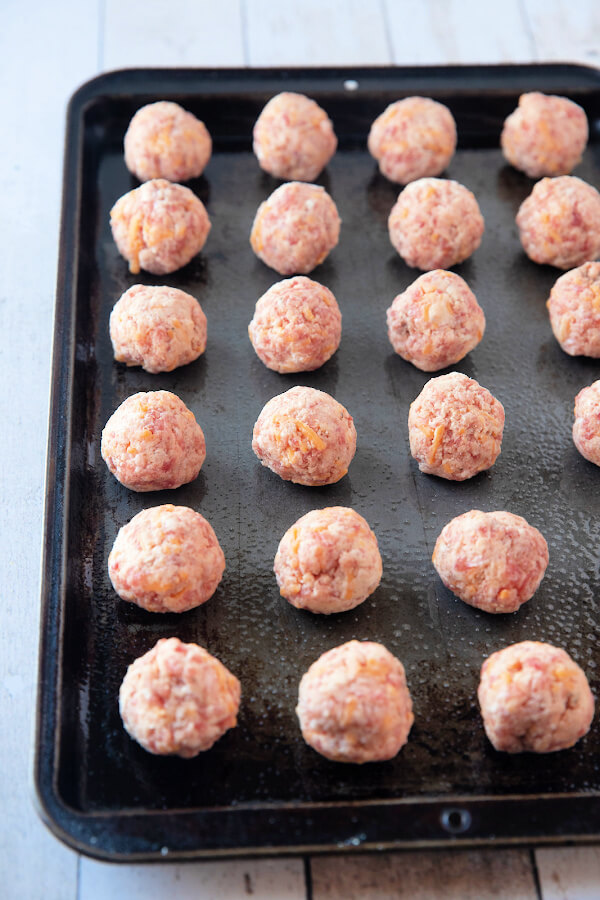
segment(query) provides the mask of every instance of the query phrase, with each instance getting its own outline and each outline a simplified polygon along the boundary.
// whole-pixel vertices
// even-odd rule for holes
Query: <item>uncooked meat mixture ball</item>
[[[186,265],[204,247],[211,225],[205,207],[199,199],[190,189],[163,179],[149,181],[124,195],[116,202],[111,211],[111,229],[119,252],[129,263],[129,269],[135,275],[142,269],[156,275],[168,274]]]
[[[129,601],[151,612],[165,613],[169,612],[180,613],[201,605],[211,597],[221,580],[225,565],[225,558],[213,528],[203,516],[188,507],[167,504],[141,511],[128,523],[120,529],[108,559],[109,576],[115,590],[123,600]]]
[[[110,417],[102,433],[101,454],[112,474],[127,488],[140,492],[175,488],[196,478],[205,459],[206,453],[204,434],[193,414],[176,394],[162,390],[137,393],[127,398]]]
[[[454,364],[460,360],[480,342],[485,329],[485,316],[475,296],[463,279],[454,273],[442,270],[435,270],[422,275],[403,292],[396,297],[387,312],[388,335],[395,352],[425,372],[435,371]]]
[[[269,400],[261,412],[254,426],[252,448],[262,463],[285,480],[309,486],[320,486],[337,482],[346,474],[356,449],[356,432],[352,418],[346,409],[327,393],[308,387],[297,386]]]
[[[424,270],[445,269],[465,260],[479,247],[484,230],[484,221],[474,194],[456,181],[433,178],[422,178],[407,185],[401,192],[388,218],[389,237],[393,246],[408,265]]]
[[[494,653],[483,663],[478,691],[478,698],[486,734],[496,750],[511,753],[527,752],[548,753],[572,747],[589,729],[594,715],[594,699],[584,672],[563,649],[538,641],[522,641]]]
[[[560,276],[552,288],[547,304],[552,330],[562,349],[571,356],[581,355],[600,359],[600,262],[588,262],[583,265]]]
[[[504,410],[502,404],[485,388],[476,381],[460,373],[456,372],[430,379],[410,407],[408,420],[410,449],[422,472],[451,480],[463,481],[492,466],[500,453],[504,423]]]
[[[394,102],[372,123],[368,139],[368,150],[378,162],[380,170],[384,176],[397,183],[406,184],[422,177],[439,175],[448,165],[455,151],[457,137],[455,121],[449,109],[442,104],[431,99],[417,96]]]
[[[161,101],[143,106],[132,118],[124,138],[125,162],[128,169],[141,181],[164,178],[172,182],[186,181],[201,175],[211,156],[212,141],[204,123],[176,103],[165,101]]]
[[[290,92],[283,92],[270,99],[262,111],[253,129],[253,149],[261,168],[279,179],[310,182],[315,179],[333,156],[337,147],[337,141],[332,124],[325,111],[313,100],[301,94]]]
[[[296,709],[304,739],[315,750],[329,759],[340,762],[359,763],[388,760],[394,757],[405,743],[414,720],[411,700],[402,663],[379,643],[354,640],[325,652],[308,670],[300,681],[298,705]]]
[[[125,292],[114,306],[110,318],[110,333],[115,359],[130,366],[140,366],[150,373],[169,372],[196,359],[205,351],[207,334],[207,321],[200,305],[194,297],[178,289],[166,286],[134,285]]]
[[[535,185],[531,193],[520,206],[516,219],[522,245],[528,257],[536,263],[552,265],[566,270],[596,259],[600,254],[600,193],[593,187],[575,176],[562,176],[554,178],[544,178]]]
[[[342,317],[335,297],[328,288],[304,276],[298,276],[276,283],[258,300],[253,318],[248,329],[251,342],[258,356],[268,368],[281,373],[292,373],[317,369],[325,363],[337,349],[340,343]]]
[[[327,192],[320,186],[292,181],[280,186],[259,207],[253,223],[250,240],[253,251],[264,263],[283,275],[307,274],[325,259],[338,242],[341,221],[335,204]]]
[[[486,512],[472,510],[453,519],[444,527],[437,540],[432,559],[434,565],[445,586],[466,603],[490,613],[512,613],[533,596],[543,578],[548,562],[548,546],[542,534],[522,517],[505,511]]]
[[[160,639],[154,647],[130,665],[120,687],[119,706],[123,723],[129,735],[150,753],[191,758],[208,749],[229,729],[236,725],[241,693],[240,682],[222,663],[203,648],[193,643],[185,644],[175,637]]]
[[[588,126],[586,114],[579,105],[564,97],[532,92],[521,95],[518,106],[506,119],[501,136],[501,145],[505,158],[516,168],[533,178],[569,174],[580,162],[588,140]]]
[[[576,396],[574,409],[575,419],[572,432],[575,445],[584,458],[600,467],[600,379],[581,390]]]
[[[330,507],[320,510],[314,510],[301,517],[284,535],[279,545],[274,563],[274,569],[281,594],[295,607],[317,613],[331,614],[353,609],[365,600],[378,587],[382,573],[382,563],[376,538],[365,519],[352,509],[341,507]]]

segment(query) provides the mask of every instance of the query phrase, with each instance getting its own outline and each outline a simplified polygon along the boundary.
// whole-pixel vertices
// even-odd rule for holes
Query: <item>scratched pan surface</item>
[[[600,472],[576,453],[570,435],[574,395],[600,375],[600,363],[565,356],[551,334],[544,304],[558,271],[531,263],[521,251],[513,216],[533,183],[506,165],[497,146],[501,124],[523,90],[539,89],[571,96],[587,108],[592,142],[575,174],[600,186],[600,76],[594,70],[562,66],[278,72],[129,71],[104,76],[81,89],[72,101],[68,123],[48,475],[36,768],[40,813],[59,836],[84,852],[115,859],[151,859],[472,842],[592,838],[600,835],[600,727],[571,750],[548,756],[498,754],[485,739],[476,702],[479,667],[490,652],[518,640],[537,639],[563,646],[582,665],[598,693]],[[385,309],[418,273],[407,268],[389,245],[385,221],[399,189],[380,176],[364,147],[370,122],[391,100],[418,92],[447,102],[458,120],[459,148],[446,174],[473,189],[486,220],[481,249],[455,270],[467,280],[485,311],[488,326],[482,343],[456,368],[488,387],[506,407],[506,427],[501,456],[493,469],[461,485],[423,476],[409,455],[406,420],[409,405],[429,378],[393,354],[386,335]],[[174,373],[155,376],[114,363],[108,336],[108,314],[119,295],[133,283],[162,283],[150,275],[131,276],[111,239],[107,218],[114,200],[137,184],[122,163],[122,137],[132,113],[143,103],[162,98],[178,100],[206,121],[216,148],[204,177],[190,184],[207,206],[214,227],[203,253],[182,270],[161,280],[195,294],[208,317],[208,349],[200,360]],[[254,257],[247,241],[256,206],[279,184],[260,171],[251,151],[251,126],[267,99],[282,88],[310,93],[329,111],[340,140],[339,151],[319,180],[335,198],[343,221],[339,246],[312,275],[332,289],[344,315],[340,352],[318,372],[283,377],[266,369],[252,351],[246,332],[256,300],[279,277]],[[300,676],[323,651],[354,638],[381,641],[404,662],[416,716],[409,742],[394,761],[357,767],[327,762],[303,743],[294,712]],[[239,677],[244,687],[238,727],[193,761],[151,756],[130,739],[121,726],[116,695],[127,666],[160,638],[173,635],[205,645]],[[212,522],[225,553],[228,569],[214,597],[202,607],[180,616],[150,614],[118,599],[106,576],[106,559],[118,529],[141,509],[165,502],[193,506]],[[447,520],[471,508],[520,513],[545,534],[550,548],[550,568],[536,596],[516,615],[493,617],[465,606],[443,587],[430,562],[434,541]],[[385,567],[381,585],[367,603],[344,615],[318,617],[295,610],[279,597],[271,566],[280,537],[302,513],[328,505],[350,505],[366,517],[377,535]],[[118,403],[137,390],[172,389],[192,408],[206,435],[208,457],[197,481],[172,492],[136,495],[115,482],[100,458],[100,431]],[[258,463],[251,449],[252,426],[265,401],[299,382],[330,392],[355,418],[359,447],[347,477],[334,486],[311,489],[283,482]]]

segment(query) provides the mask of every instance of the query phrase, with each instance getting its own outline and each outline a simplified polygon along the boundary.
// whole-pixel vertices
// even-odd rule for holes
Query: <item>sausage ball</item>
[[[175,637],[159,640],[154,647],[129,666],[120,688],[119,707],[124,726],[129,735],[150,753],[191,758],[208,749],[229,729],[236,725],[241,692],[240,682],[222,663],[203,648],[193,643],[185,644]]]
[[[562,349],[571,356],[581,355],[600,359],[600,262],[588,262],[560,276],[552,288],[547,304],[552,330]]]
[[[204,247],[211,225],[204,205],[190,189],[163,179],[155,179],[147,182],[124,195],[116,202],[111,211],[111,226],[113,237],[120,253],[128,261],[130,273],[138,274],[141,269],[156,275],[172,273],[185,265]]]
[[[536,263],[551,265],[566,270],[596,259],[600,254],[600,193],[593,187],[575,176],[562,176],[554,178],[544,178],[535,185],[531,193],[520,206],[516,219],[523,248],[528,257]]]
[[[388,760],[394,757],[405,743],[414,720],[411,701],[402,664],[381,643],[352,641],[325,652],[308,670],[300,681],[298,705],[296,709],[304,739],[315,750],[329,759],[340,762],[359,763]]]
[[[518,106],[505,120],[501,138],[502,151],[508,162],[532,178],[544,176],[556,176],[569,174],[580,162],[588,140],[588,124],[585,112],[579,105],[564,97],[532,92],[521,95]]]
[[[206,453],[204,434],[194,415],[179,397],[169,391],[138,392],[127,398],[110,417],[102,433],[101,454],[112,474],[127,488],[140,492],[175,488],[196,478],[205,459]]]
[[[335,204],[327,192],[320,186],[291,181],[280,186],[259,207],[253,223],[250,240],[253,251],[264,263],[283,275],[307,274],[323,261],[338,242],[341,221]]]
[[[325,111],[313,100],[301,94],[290,92],[283,92],[271,98],[262,111],[253,129],[253,149],[261,168],[275,177],[288,181],[312,182],[325,167],[336,151],[337,141],[332,124]]]
[[[356,432],[352,417],[345,408],[327,393],[308,387],[296,386],[284,393],[273,397],[263,408],[254,426],[252,448],[262,464],[286,480],[308,486],[320,486],[337,482],[346,474],[356,449]]]
[[[276,283],[258,300],[253,318],[248,329],[251,342],[258,356],[268,368],[281,373],[292,373],[317,369],[325,363],[338,349],[341,338],[342,317],[335,297],[328,288],[304,276],[298,276]]]
[[[281,594],[295,607],[317,613],[331,614],[350,610],[362,603],[379,585],[382,574],[382,563],[376,538],[365,519],[353,510],[345,507],[330,507],[320,510],[314,510],[301,517],[283,536],[275,556],[274,569]]]
[[[445,269],[465,260],[479,247],[484,230],[484,221],[473,193],[456,181],[431,178],[422,178],[407,185],[401,192],[389,216],[388,226],[391,243],[408,266],[424,270]]]
[[[437,539],[432,558],[433,563],[444,585],[466,603],[490,613],[512,613],[532,597],[541,582],[548,564],[548,546],[542,534],[522,517],[505,511],[486,512],[472,510],[453,519],[445,526]]]
[[[576,396],[574,412],[575,418],[572,431],[574,444],[584,458],[600,467],[600,379],[580,391]]]
[[[548,753],[571,747],[589,730],[594,714],[594,699],[584,672],[563,649],[538,641],[522,641],[494,653],[483,663],[478,691],[478,698],[486,734],[496,750],[512,753],[527,752]]]
[[[111,313],[109,326],[115,359],[130,366],[140,366],[149,373],[169,372],[196,359],[205,351],[207,334],[206,316],[195,298],[181,290],[166,286],[134,285],[126,291],[116,303]]]
[[[396,297],[387,312],[388,335],[395,352],[418,368],[427,372],[435,371],[457,363],[481,341],[485,328],[485,316],[475,296],[463,279],[454,273],[438,269],[421,275],[402,293]]]
[[[404,185],[420,178],[439,175],[448,165],[455,151],[457,137],[455,121],[449,109],[442,104],[431,99],[417,96],[394,102],[372,123],[368,139],[368,150],[378,162],[381,173],[390,180]]]
[[[129,125],[124,139],[125,163],[130,172],[143,182],[153,179],[166,179],[172,182],[186,181],[201,175],[211,157],[212,147],[211,137],[203,122],[174,102],[161,101],[144,106],[135,113]]]
[[[410,407],[408,421],[410,449],[422,472],[457,481],[465,480],[492,466],[500,453],[505,416],[502,404],[485,388],[476,381],[460,373],[454,372],[429,380]]]
[[[225,565],[224,555],[213,529],[204,517],[188,507],[167,504],[141,511],[127,524],[120,529],[108,559],[109,577],[114,588],[121,598],[152,612],[165,613],[169,612],[180,613],[201,605],[211,597],[221,580]]]

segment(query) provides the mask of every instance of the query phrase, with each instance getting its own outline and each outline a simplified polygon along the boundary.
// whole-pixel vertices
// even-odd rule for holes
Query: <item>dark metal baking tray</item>
[[[475,696],[481,662],[492,650],[528,637],[562,645],[581,663],[598,692],[600,475],[572,446],[570,431],[574,395],[600,374],[599,362],[566,357],[552,338],[544,303],[558,271],[530,263],[520,248],[513,216],[533,182],[506,165],[497,146],[502,123],[523,91],[536,89],[571,96],[588,111],[592,140],[576,175],[600,185],[600,72],[572,65],[498,67],[295,70],[131,70],[102,75],[76,92],[68,111],[48,463],[35,782],[41,815],[57,836],[84,853],[115,860],[189,858],[473,843],[593,839],[600,836],[600,730],[597,725],[574,749],[547,756],[498,754],[484,737]],[[364,145],[370,123],[389,101],[411,94],[430,95],[448,104],[458,121],[459,149],[446,174],[474,190],[487,223],[483,243],[472,259],[455,268],[472,286],[488,318],[482,344],[457,367],[489,388],[506,406],[503,452],[493,469],[461,485],[421,475],[408,452],[406,419],[409,405],[429,377],[394,355],[386,337],[385,309],[415,277],[389,245],[385,221],[399,189],[380,176]],[[173,374],[154,376],[113,362],[107,327],[112,303],[134,282],[160,283],[161,279],[130,275],[109,234],[108,212],[115,199],[136,184],[122,162],[122,138],[131,115],[141,104],[161,98],[177,100],[207,122],[216,150],[204,177],[190,184],[208,207],[214,226],[204,252],[180,271],[162,280],[197,295],[209,319],[209,341],[205,357]],[[329,111],[339,137],[339,150],[320,180],[337,202],[343,221],[340,245],[312,275],[333,289],[344,315],[341,350],[317,373],[280,377],[260,364],[246,336],[255,301],[278,277],[251,253],[247,240],[256,208],[278,183],[260,171],[251,151],[251,127],[267,99],[282,88],[310,94]],[[318,654],[351,638],[380,640],[405,663],[416,719],[407,745],[394,761],[357,767],[329,762],[303,744],[294,714],[298,680]],[[164,635],[200,642],[241,678],[244,692],[238,727],[192,761],[151,756],[130,740],[120,724],[116,695],[127,665]],[[169,501],[198,508],[214,526],[228,560],[224,581],[207,605],[181,616],[149,614],[116,598],[106,576],[106,558],[118,528],[144,507]],[[450,518],[472,507],[512,510],[542,529],[550,544],[550,567],[538,593],[517,615],[493,617],[469,608],[444,589],[429,562],[435,537]],[[363,606],[341,616],[317,617],[295,610],[279,597],[271,566],[279,538],[294,520],[314,506],[351,505],[366,517],[378,535],[384,563],[382,586]],[[121,487],[107,471],[98,453],[102,426],[119,403],[137,390],[172,389],[193,409],[207,436],[208,457],[198,480],[173,492],[137,495]],[[259,465],[251,450],[252,426],[265,401],[297,382],[332,392],[355,416],[359,449],[347,477],[332,487],[309,489],[285,483]]]

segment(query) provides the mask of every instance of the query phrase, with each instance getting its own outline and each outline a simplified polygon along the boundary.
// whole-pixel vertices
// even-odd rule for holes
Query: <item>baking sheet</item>
[[[574,395],[600,373],[598,361],[567,358],[552,337],[544,304],[558,271],[530,263],[520,248],[513,216],[534,183],[505,164],[497,144],[501,126],[523,90],[539,89],[571,96],[587,109],[592,142],[575,174],[600,186],[600,74],[580,66],[266,71],[133,70],[104,75],[80,89],[69,108],[56,322],[47,493],[36,773],[41,814],[60,837],[84,852],[112,859],[155,859],[468,842],[582,839],[600,836],[599,726],[574,749],[548,756],[498,754],[484,738],[475,696],[481,662],[493,650],[525,638],[561,645],[580,662],[598,694],[599,471],[577,454],[570,437]],[[487,314],[484,341],[455,368],[485,384],[506,408],[502,454],[493,469],[459,485],[422,475],[408,453],[407,408],[429,377],[394,355],[386,336],[385,309],[419,273],[406,267],[390,246],[385,222],[400,189],[381,176],[364,147],[370,122],[393,100],[418,92],[448,103],[457,120],[460,146],[446,173],[475,192],[487,225],[482,245],[471,259],[453,269],[467,280]],[[255,258],[247,243],[254,212],[279,182],[261,172],[251,151],[251,127],[267,99],[282,88],[310,94],[329,112],[341,144],[320,180],[337,203],[343,223],[339,246],[311,275],[334,291],[343,314],[342,345],[333,359],[317,372],[284,377],[266,369],[252,351],[246,332],[257,298],[280,277]],[[187,267],[169,276],[130,275],[111,238],[107,215],[116,198],[137,185],[122,160],[122,136],[135,109],[155,99],[174,99],[206,121],[216,150],[204,176],[189,184],[206,205],[214,227],[205,248]],[[294,713],[299,677],[323,651],[352,638],[379,640],[404,662],[416,717],[408,744],[393,761],[356,767],[326,761],[303,743]],[[239,726],[195,760],[153,757],[129,739],[120,722],[116,696],[128,663],[171,634],[203,644],[242,680]],[[207,605],[183,615],[153,615],[117,599],[106,576],[106,558],[119,528],[141,509],[166,502],[193,506],[212,523],[228,563],[223,582]],[[535,597],[516,615],[491,617],[455,599],[440,582],[429,560],[436,537],[449,518],[472,508],[511,510],[541,529],[550,546],[550,567]],[[353,506],[377,533],[385,570],[377,593],[352,612],[324,618],[295,610],[279,597],[271,566],[282,533],[309,509],[333,505]],[[116,406],[136,390],[171,389],[193,410],[207,437],[207,459],[197,481],[171,492],[135,495],[110,476],[100,456],[100,431]],[[251,449],[252,426],[267,399],[298,383],[329,391],[355,418],[359,448],[346,478],[334,486],[310,489],[284,482],[259,465]],[[178,286],[198,297],[208,318],[208,350],[198,361],[176,372],[155,376],[113,362],[108,330],[109,311],[122,292],[137,282]]]

